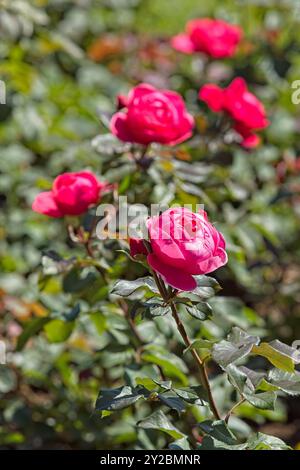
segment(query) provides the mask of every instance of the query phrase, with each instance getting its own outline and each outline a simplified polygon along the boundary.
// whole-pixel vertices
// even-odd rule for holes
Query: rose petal
[[[259,136],[255,134],[252,134],[242,140],[241,145],[246,149],[250,149],[255,148],[259,145],[261,140]]]
[[[207,104],[209,108],[215,112],[219,112],[223,109],[224,101],[224,92],[219,86],[212,84],[207,84],[202,87],[199,92],[199,98]]]
[[[226,95],[228,95],[230,99],[234,99],[235,100],[240,97],[242,97],[242,95],[248,91],[246,82],[245,81],[242,77],[236,77],[228,86],[226,89]]]
[[[153,254],[149,254],[147,258],[148,263],[154,271],[158,273],[163,279],[166,283],[172,287],[182,291],[191,291],[196,288],[197,284],[193,276],[175,268],[164,264]]]
[[[128,128],[127,123],[127,114],[123,112],[118,112],[112,116],[110,123],[110,129],[113,134],[114,135],[121,140],[125,142],[134,142],[134,141],[133,137]]]
[[[173,48],[180,52],[186,53],[187,54],[191,54],[196,51],[193,43],[188,35],[184,33],[174,36],[171,40],[171,44]]]
[[[236,77],[232,82],[224,91],[224,109],[237,121],[243,126],[246,126],[249,130],[262,129],[268,126],[269,123],[266,117],[266,112],[264,106],[257,97],[248,90],[247,85],[244,79],[240,77]]]
[[[128,98],[126,96],[122,95],[117,95],[117,109],[119,110],[123,108],[126,108],[128,105]]]
[[[32,210],[36,212],[56,218],[63,217],[64,214],[62,213],[58,207],[54,198],[53,195],[52,191],[46,191],[48,192],[43,192],[37,195],[35,199],[32,204]]]
[[[212,272],[223,266],[228,263],[228,258],[227,254],[225,250],[221,248],[218,248],[217,253],[212,257],[206,260],[199,262],[199,274],[207,274]]]
[[[147,83],[141,83],[135,87],[129,92],[128,97],[127,103],[127,107],[131,105],[136,98],[139,98],[147,94],[151,93],[156,90],[153,86]]]

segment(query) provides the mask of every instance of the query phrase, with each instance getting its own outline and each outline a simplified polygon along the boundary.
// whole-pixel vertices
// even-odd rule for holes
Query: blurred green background
[[[225,234],[229,251],[229,265],[216,274],[224,289],[213,305],[217,321],[200,327],[191,324],[194,335],[223,338],[233,324],[271,339],[278,338],[289,344],[300,337],[300,231],[300,174],[296,162],[300,152],[300,106],[292,103],[292,82],[300,78],[300,0],[236,0],[201,2],[197,0],[174,1],[164,0],[17,0],[0,0],[0,79],[6,84],[6,104],[0,104],[0,133],[1,145],[0,168],[0,339],[6,343],[8,366],[0,364],[0,446],[4,448],[164,448],[167,438],[137,429],[136,422],[147,414],[146,404],[137,410],[126,409],[117,417],[100,418],[93,410],[100,386],[120,385],[133,355],[123,319],[91,267],[80,273],[74,269],[65,273],[62,260],[83,256],[79,249],[68,241],[63,221],[47,219],[31,211],[32,200],[39,191],[49,189],[56,174],[89,168],[108,180],[120,183],[120,192],[128,195],[130,201],[148,203],[160,201],[186,203],[204,202],[211,218]],[[157,161],[148,175],[134,170],[126,158],[93,138],[107,132],[104,119],[115,111],[115,96],[142,81],[181,92],[190,110],[197,115],[199,138],[193,145],[182,145],[176,154]],[[197,90],[208,80],[226,85],[236,75],[245,77],[250,88],[266,105],[271,124],[264,134],[262,146],[249,153],[234,145],[209,145],[204,137],[215,119],[197,100]],[[203,16],[220,17],[242,26],[246,36],[237,54],[233,59],[209,63],[199,56],[187,57],[172,50],[168,41],[171,36],[183,31],[186,20]],[[239,412],[244,422],[236,418],[234,426],[241,437],[251,428],[276,435],[295,447],[300,441],[300,409],[298,399],[284,399],[277,403],[275,411],[256,411],[245,403]],[[110,267],[111,278],[134,278],[142,272],[108,242],[100,255]],[[172,326],[158,321],[139,324],[141,333],[156,338],[158,334],[172,338]],[[220,402],[227,392],[220,375],[216,387]],[[79,303],[81,311],[66,321],[66,315]],[[168,369],[173,357],[161,363]],[[178,364],[177,380],[184,382]],[[57,317],[45,322],[50,313]]]

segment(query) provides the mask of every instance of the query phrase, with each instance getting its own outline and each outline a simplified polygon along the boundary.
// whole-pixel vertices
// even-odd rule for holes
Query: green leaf
[[[203,339],[197,339],[193,340],[190,346],[184,350],[184,354],[192,349],[198,350],[200,351],[204,349],[209,351],[212,350],[213,346],[214,345],[216,341],[214,341]]]
[[[73,330],[74,326],[74,322],[66,322],[60,319],[54,319],[47,323],[44,327],[45,333],[47,337],[48,340],[52,343],[58,343],[66,341],[70,336]]]
[[[178,378],[183,384],[187,384],[188,380],[184,373],[174,364],[169,360],[165,358],[160,355],[148,353],[144,353],[142,357],[142,358],[145,362],[149,362],[153,364],[155,364],[159,366],[163,369],[164,374],[169,375],[169,376]]]
[[[268,435],[261,433],[257,433],[249,438],[247,442],[247,449],[250,450],[291,450],[291,448],[287,445],[280,439],[276,437]]]
[[[261,318],[256,315],[254,311],[246,307],[240,299],[232,297],[217,296],[210,299],[210,304],[213,310],[214,314],[214,318],[226,324],[232,324],[240,328],[244,329],[248,328],[249,324],[261,324],[262,322]]]
[[[247,448],[247,444],[227,444],[209,435],[205,435],[199,447],[200,450],[229,450],[233,451],[233,450],[237,451],[244,450]]]
[[[195,318],[203,321],[210,317],[212,313],[212,310],[209,304],[204,302],[199,302],[195,305],[191,306],[186,306],[186,309],[189,314]]]
[[[131,146],[130,144],[122,142],[110,133],[99,135],[92,140],[92,145],[95,150],[99,153],[105,155],[111,156],[115,154],[122,154],[129,151]]]
[[[162,300],[158,298],[152,298],[147,301],[143,303],[143,305],[145,309],[144,315],[143,316],[147,318],[148,317],[152,318],[153,317],[163,316],[170,312],[170,306],[166,305],[164,305]]]
[[[240,329],[236,327],[234,327],[231,332],[228,336],[227,340],[223,340],[213,346],[212,357],[222,368],[226,368],[230,364],[235,362],[249,355],[252,350],[253,346],[259,343],[259,339],[257,336],[253,336],[249,335]]]
[[[238,368],[233,364],[231,364],[225,368],[228,375],[229,380],[232,384],[246,400],[256,408],[267,410],[274,410],[276,398],[275,388],[273,385],[269,385],[265,380],[266,373],[257,373],[245,367]],[[259,387],[265,391],[255,392],[256,387]]]
[[[66,275],[63,280],[63,286],[64,292],[69,293],[75,293],[83,291],[91,286],[97,279],[96,273],[91,272],[83,272],[77,268],[72,268]]]
[[[243,393],[247,380],[247,375],[239,368],[233,364],[229,364],[226,368],[226,371],[228,375],[228,378],[232,385],[241,393]]]
[[[161,367],[165,375],[169,377],[176,377],[181,381],[183,385],[187,385],[188,380],[184,372],[187,371],[185,363],[177,356],[164,350],[165,349],[155,346],[146,347],[142,355],[143,361],[155,364]]]
[[[205,433],[217,440],[228,445],[233,445],[238,443],[234,435],[229,429],[225,422],[221,420],[213,422],[209,420],[199,423],[200,429]]]
[[[187,438],[181,438],[169,444],[168,448],[172,450],[191,450],[191,448],[189,442]]]
[[[157,387],[157,386],[153,380],[153,379],[145,377],[136,377],[135,379],[135,383],[144,387],[148,390],[151,391],[156,389]]]
[[[109,113],[106,112],[101,109],[98,108],[97,111],[97,116],[98,116],[100,120],[102,125],[103,125],[105,129],[109,130],[110,126],[110,121],[111,119]]]
[[[96,403],[95,407],[97,411],[114,411],[122,409],[127,407],[133,404],[142,398],[147,398],[151,394],[147,390],[142,387],[137,387],[134,389],[128,386],[126,386],[113,389],[102,389],[99,394]]]
[[[72,265],[76,262],[76,258],[74,257],[67,259],[62,258],[58,253],[53,250],[44,250],[42,254],[41,262],[43,267],[43,271],[44,275],[48,275],[51,276],[63,273],[69,270]]]
[[[216,279],[203,275],[199,275],[197,276],[193,276],[197,283],[197,287],[192,291],[192,294],[194,294],[205,300],[210,298],[212,297],[218,292],[222,289],[220,285]]]
[[[193,276],[197,282],[197,287],[193,291],[189,292],[182,292],[177,295],[177,300],[182,299],[183,301],[197,303],[201,300],[201,301],[209,299],[213,297],[221,288],[218,282],[213,278],[207,276],[201,275],[199,276]]]
[[[126,384],[134,388],[139,385],[141,385],[147,389],[151,391],[159,389],[161,391],[171,390],[172,386],[172,381],[167,381],[159,380],[160,375],[159,370],[155,365],[148,364],[140,366],[136,364],[134,364],[125,368],[125,374]]]
[[[18,339],[17,344],[16,350],[21,351],[24,347],[29,339],[34,336],[42,330],[44,326],[52,320],[52,318],[50,317],[42,317],[40,318],[36,318],[29,323],[25,328],[21,334]]]
[[[197,287],[193,291],[189,292],[182,292],[177,295],[177,299],[174,301],[180,302],[181,299],[185,303],[189,303],[191,302],[196,304],[204,300],[204,301],[213,297],[221,288],[218,282],[213,278],[203,275],[193,276],[197,283]]]
[[[127,297],[134,293],[137,290],[141,288],[147,288],[151,291],[157,294],[159,293],[154,280],[149,276],[147,277],[143,277],[138,279],[134,281],[120,280],[116,283],[111,291],[112,294],[117,295],[124,297]]]
[[[220,421],[213,424],[213,431],[207,429],[202,431],[207,432],[199,448],[205,450],[281,450],[290,450],[290,447],[286,445],[283,441],[276,437],[275,437],[261,433],[257,433],[251,436],[250,437],[247,442],[240,444],[238,442],[232,435],[226,426],[226,431]],[[200,424],[200,428],[201,426],[203,423]]]
[[[170,391],[169,392],[161,393],[157,395],[161,402],[170,408],[179,412],[180,413],[186,409],[186,405],[184,403],[174,392]]]
[[[172,382],[168,380],[154,380],[156,379],[152,380],[160,387],[165,390],[170,390],[172,387]]]
[[[265,392],[253,394],[243,393],[243,397],[252,405],[257,408],[265,410],[274,410],[275,403],[276,399],[276,393],[272,391],[267,391],[269,392]]]
[[[13,370],[11,369],[6,365],[0,365],[0,393],[4,394],[14,390],[17,385],[17,381],[16,376]]]
[[[101,355],[102,362],[102,366],[108,368],[112,368],[116,366],[128,365],[134,356],[134,350],[131,348],[124,349],[124,346],[115,345],[111,345],[110,347],[105,349]]]
[[[268,381],[277,388],[290,395],[300,395],[300,373],[296,371],[292,374],[291,373],[276,369],[272,369],[268,375]]]
[[[124,254],[128,259],[129,259],[134,262],[136,261],[135,258],[132,257],[129,251],[128,251],[124,249],[119,249],[115,251],[118,253]]]
[[[76,319],[79,315],[81,308],[79,303],[77,303],[71,310],[62,314],[63,319],[68,322],[72,322],[72,321],[76,320]]]
[[[174,388],[173,391],[181,398],[188,403],[203,406],[207,406],[208,404],[208,398],[206,390],[201,386],[190,386],[192,387],[178,388]]]
[[[147,429],[155,429],[166,433],[175,439],[185,438],[185,435],[180,431],[172,424],[164,413],[160,410],[155,412],[151,415],[145,419],[137,423],[140,428]]]
[[[260,387],[260,385],[263,380],[266,376],[266,373],[264,372],[260,372],[254,371],[244,366],[240,366],[239,368],[241,372],[245,374],[246,375],[248,380],[247,381],[248,386],[250,386],[251,383],[253,389]]]
[[[170,312],[170,307],[168,306],[153,305],[148,307],[148,312],[151,317],[154,317],[163,316]]]
[[[295,367],[295,363],[298,364],[299,362],[299,351],[284,344],[277,340],[267,343],[263,342],[258,346],[253,346],[252,351],[253,354],[262,356],[269,360],[274,366],[287,372],[293,372]]]

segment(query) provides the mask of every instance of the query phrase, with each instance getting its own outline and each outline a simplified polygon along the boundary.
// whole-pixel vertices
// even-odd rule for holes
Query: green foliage
[[[286,429],[293,429],[298,420],[296,398],[300,393],[299,354],[290,346],[299,336],[300,245],[299,174],[290,169],[299,154],[299,106],[291,102],[291,83],[300,77],[298,1],[275,2],[227,1],[200,2],[195,0],[173,3],[166,0],[143,1],[135,0],[99,2],[1,0],[0,17],[0,78],[6,85],[6,104],[0,104],[1,157],[0,162],[0,337],[7,349],[7,364],[0,364],[0,448],[145,449],[210,449],[251,450],[288,449],[274,423],[281,422],[282,436],[292,446],[297,445],[297,435],[286,434]],[[209,216],[226,238],[229,264],[210,276],[196,276],[197,286],[193,293],[177,292],[173,298],[163,299],[143,260],[130,258],[126,240],[92,238],[93,258],[86,251],[86,245],[78,240],[77,230],[82,226],[85,239],[91,231],[94,209],[84,216],[67,220],[48,219],[30,210],[35,194],[48,190],[58,173],[90,169],[128,198],[128,204],[204,204]],[[171,148],[154,145],[148,149],[146,161],[136,163],[134,156],[141,148],[120,142],[109,133],[109,119],[116,109],[115,95],[127,92],[136,82],[148,82],[180,92],[197,121],[194,137],[179,147]],[[271,124],[262,135],[262,145],[248,152],[233,142],[214,115],[196,99],[202,84],[212,81],[224,86],[236,75],[245,77],[251,90],[265,103]],[[210,15],[241,24],[246,36],[236,57],[220,62],[207,61],[200,55],[187,57],[170,49],[169,36],[183,31],[186,19]],[[204,363],[221,420],[213,416],[210,401],[195,360],[195,352]],[[187,345],[178,330],[171,306],[172,301],[191,341]],[[104,202],[115,203],[113,193],[104,196]],[[281,163],[285,163],[284,179],[278,176]]]
[[[283,441],[275,437],[269,436],[262,433],[253,434],[248,440],[247,443],[239,444],[234,435],[230,431],[224,422],[220,421],[214,423],[207,421],[201,423],[200,427],[206,435],[204,437],[200,448],[204,450],[286,450],[290,449]]]

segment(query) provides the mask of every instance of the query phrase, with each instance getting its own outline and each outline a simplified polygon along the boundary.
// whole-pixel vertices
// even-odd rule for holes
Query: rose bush
[[[186,26],[186,32],[175,36],[172,38],[171,43],[174,48],[181,52],[189,54],[196,52],[201,52],[215,59],[219,59],[233,56],[242,37],[242,29],[238,26],[230,24],[222,20],[216,20],[208,18],[190,20]]]
[[[297,448],[299,412],[296,395],[300,395],[299,354],[291,345],[299,336],[299,229],[299,109],[291,100],[291,80],[297,79],[299,37],[293,1],[280,8],[265,2],[247,2],[247,14],[232,1],[201,4],[203,14],[238,22],[246,38],[235,46],[225,38],[223,25],[216,36],[209,28],[209,50],[184,56],[176,53],[169,41],[190,18],[199,16],[199,0],[175,3],[165,0],[146,2],[60,2],[49,0],[45,9],[40,2],[5,2],[0,12],[1,78],[6,84],[6,104],[0,103],[1,168],[0,173],[0,363],[6,346],[6,364],[0,364],[0,447],[6,449],[196,449],[256,450]],[[124,239],[124,221],[107,227],[103,224],[120,209],[118,196],[126,196],[129,210],[154,204],[160,216],[149,219],[148,240]],[[212,105],[223,110],[212,112],[197,99],[199,88],[214,83],[218,88]],[[117,114],[125,121],[126,141],[111,133],[111,118],[116,112],[114,101],[118,94]],[[236,78],[241,76],[248,84],[239,83],[230,99],[223,86]],[[62,176],[90,167],[95,178]],[[114,191],[98,190],[98,175],[114,187]],[[49,221],[30,209],[34,199],[41,212],[56,216]],[[209,60],[221,50],[232,53],[230,60]],[[131,91],[127,97],[119,93],[142,83],[143,93]],[[255,145],[266,118],[269,122],[260,146]],[[249,94],[248,88],[259,97],[269,117]],[[104,216],[99,215],[98,201],[110,206]],[[48,185],[58,174],[63,178],[57,189]],[[209,216],[195,212],[198,204],[204,204]],[[248,138],[247,149],[233,143]],[[177,206],[173,218],[166,208]],[[184,206],[192,208],[187,216]]]
[[[181,96],[173,91],[165,90],[159,90],[148,84],[140,84],[131,90],[128,97],[119,97],[118,101],[121,107],[126,108],[126,112],[122,111],[116,113],[112,118],[110,124],[111,132],[121,140],[127,142],[132,142],[147,145],[153,142],[169,145],[176,145],[186,140],[191,137],[194,124],[194,119],[187,111],[183,100]]]

